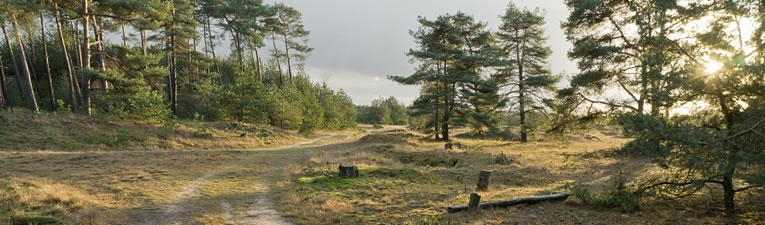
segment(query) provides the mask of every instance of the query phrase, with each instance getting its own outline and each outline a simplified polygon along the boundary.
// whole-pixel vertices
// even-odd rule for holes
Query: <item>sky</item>
[[[415,43],[408,31],[418,29],[417,17],[422,16],[431,19],[443,14],[461,11],[474,16],[477,20],[487,23],[489,29],[496,30],[500,23],[499,16],[503,14],[510,0],[375,0],[265,0],[264,3],[282,2],[300,11],[303,15],[304,24],[311,32],[309,45],[315,49],[306,61],[305,70],[314,82],[326,82],[331,88],[344,90],[353,100],[355,104],[368,105],[372,100],[382,97],[394,96],[408,105],[418,96],[419,86],[402,86],[387,79],[388,75],[406,76],[413,73],[416,66],[405,53],[410,49],[415,48]],[[570,74],[578,71],[574,62],[569,61],[566,55],[571,46],[559,24],[568,17],[568,10],[562,0],[513,0],[518,7],[539,8],[545,11],[546,19],[546,34],[549,38],[547,43],[552,49],[553,53],[550,59],[550,68],[554,74],[563,73]],[[219,48],[221,53],[228,54],[227,49]]]

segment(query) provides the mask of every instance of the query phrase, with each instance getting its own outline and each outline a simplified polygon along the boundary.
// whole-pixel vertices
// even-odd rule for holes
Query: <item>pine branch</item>
[[[583,99],[589,102],[594,103],[607,105],[612,107],[616,106],[617,107],[624,107],[637,111],[637,108],[633,107],[634,106],[616,104],[614,103],[601,101],[597,100],[593,100],[588,98],[582,94],[580,93],[578,93]]]
[[[761,188],[764,186],[760,185],[751,185],[743,188],[735,189],[734,192],[746,191],[747,190],[754,188]]]

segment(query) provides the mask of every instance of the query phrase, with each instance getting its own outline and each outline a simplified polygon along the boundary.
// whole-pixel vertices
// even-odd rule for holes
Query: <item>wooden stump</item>
[[[354,165],[340,165],[339,168],[339,176],[342,177],[349,177],[347,178],[358,177],[359,175],[358,168]]]
[[[479,177],[477,185],[477,190],[480,191],[487,191],[490,181],[490,179],[492,171],[487,170],[483,170],[479,172]]]
[[[446,143],[444,146],[445,150],[452,150],[453,148],[452,146],[454,145],[451,143]]]
[[[475,193],[471,193],[468,206],[468,211],[477,211],[479,208],[481,196],[479,194]]]

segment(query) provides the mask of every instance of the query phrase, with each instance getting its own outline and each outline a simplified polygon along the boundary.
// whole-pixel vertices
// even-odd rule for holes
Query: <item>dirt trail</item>
[[[273,194],[270,190],[269,184],[273,183],[280,172],[287,164],[304,156],[306,151],[342,141],[346,136],[333,134],[319,137],[310,140],[273,149],[253,150],[258,154],[252,154],[243,159],[206,172],[184,186],[177,193],[167,193],[171,196],[170,201],[161,204],[158,208],[144,210],[133,217],[133,221],[139,221],[143,224],[199,224],[204,223],[197,220],[201,215],[211,215],[221,220],[225,224],[262,225],[293,225],[288,220],[280,216],[278,212],[273,208]],[[255,192],[246,199],[228,199],[224,197],[206,196],[202,189],[217,182],[228,179],[225,175],[241,168],[254,167],[260,168],[255,182],[247,190]],[[245,204],[237,204],[231,201],[243,201]]]

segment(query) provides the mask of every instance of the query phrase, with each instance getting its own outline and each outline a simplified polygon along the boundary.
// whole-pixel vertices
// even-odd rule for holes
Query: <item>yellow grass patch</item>
[[[614,150],[629,140],[594,130],[586,135],[572,135],[565,141],[533,141],[525,143],[503,141],[454,139],[467,147],[444,151],[444,143],[431,141],[423,135],[402,130],[393,131],[369,134],[350,144],[315,152],[305,161],[295,165],[278,185],[284,190],[277,195],[284,206],[279,210],[302,224],[572,224],[679,224],[722,223],[727,221],[723,216],[719,196],[711,196],[707,193],[676,201],[645,199],[643,210],[633,213],[623,213],[613,209],[601,209],[586,205],[574,197],[559,203],[544,203],[470,213],[446,214],[446,207],[467,204],[469,193],[474,192],[479,170],[493,170],[489,191],[480,192],[483,201],[506,200],[518,197],[540,195],[567,191],[567,185],[573,183],[588,184],[593,191],[601,191],[613,185],[621,174],[634,184],[651,174],[661,171],[646,158],[619,154]],[[755,192],[757,197],[738,197],[742,212],[739,221],[762,221],[765,204],[756,200],[762,198],[762,192]],[[355,164],[360,168],[361,177],[350,179],[337,177],[338,164]],[[601,140],[594,140],[591,135]]]

